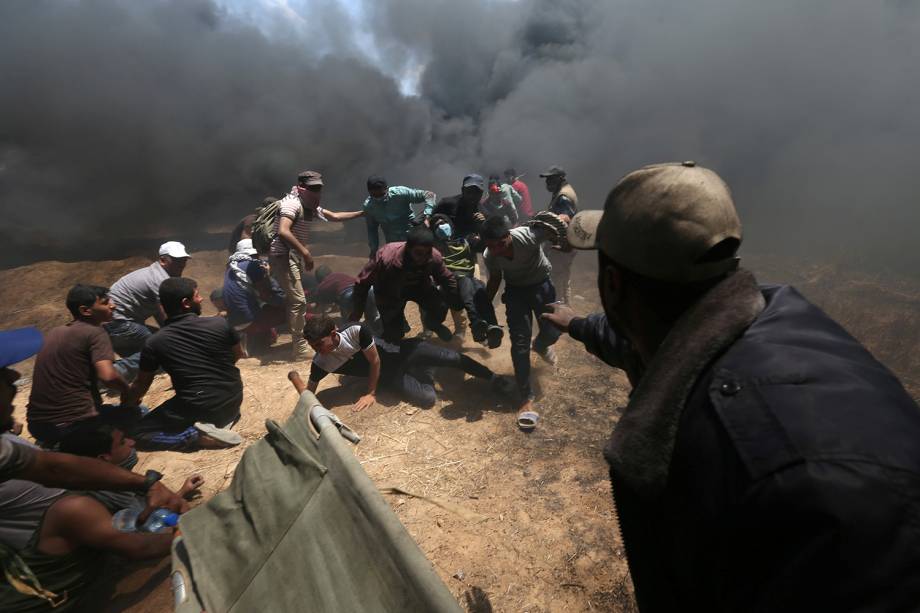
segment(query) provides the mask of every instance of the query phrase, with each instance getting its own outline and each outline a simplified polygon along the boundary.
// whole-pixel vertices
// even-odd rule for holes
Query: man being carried
[[[464,237],[478,233],[479,225],[486,219],[479,209],[479,205],[483,197],[485,186],[483,178],[476,173],[465,176],[462,182],[462,190],[460,194],[454,196],[442,198],[434,209],[433,214],[445,215],[451,219],[454,235]]]
[[[327,266],[323,265],[317,268],[315,276],[318,285],[306,296],[309,302],[323,309],[332,305],[337,306],[343,319],[347,320],[354,311],[354,288],[357,278],[342,272],[334,272]],[[382,334],[382,326],[374,297],[373,287],[368,292],[363,313],[365,322],[375,334]]]
[[[406,303],[410,301],[417,303],[421,310],[425,327],[435,332],[441,340],[448,341],[453,335],[443,323],[449,308],[437,286],[441,286],[448,295],[457,295],[457,282],[453,275],[444,265],[442,255],[433,248],[434,237],[431,231],[423,226],[417,226],[410,231],[406,241],[387,244],[376,252],[359,274],[354,291],[354,310],[348,319],[358,321],[365,308],[369,291],[372,287],[382,321],[384,338],[391,343],[402,338],[409,329],[404,314]]]
[[[357,411],[372,407],[376,401],[378,385],[385,386],[409,402],[425,408],[435,405],[437,399],[434,387],[433,374],[436,367],[444,367],[458,369],[477,378],[492,382],[498,392],[507,393],[510,382],[475,360],[450,349],[442,348],[418,339],[403,340],[395,345],[374,337],[366,326],[354,323],[338,331],[332,318],[322,316],[308,319],[303,334],[315,351],[307,388],[314,393],[320,381],[330,373],[368,378],[367,391],[352,408]]]
[[[378,176],[370,176],[367,181],[368,196],[363,205],[363,210],[366,218],[368,242],[371,258],[378,251],[379,245],[378,228],[382,230],[385,244],[404,241],[411,228],[432,213],[435,203],[436,195],[430,191],[398,186],[389,187],[385,178]],[[425,203],[425,207],[420,215],[416,215],[411,205]]]
[[[273,281],[265,263],[256,257],[256,251],[252,246],[252,239],[242,239],[237,245],[236,251],[230,256],[222,290],[222,299],[227,311],[227,317],[231,326],[241,334],[242,345],[247,355],[256,355],[267,350],[278,336],[274,328],[285,322],[284,295],[280,287]]]
[[[53,447],[68,436],[80,421],[96,415],[103,404],[98,387],[99,382],[108,388],[123,393],[128,390],[128,384],[113,366],[114,355],[110,339],[101,326],[111,321],[115,305],[110,301],[107,288],[78,284],[67,293],[66,305],[74,319],[70,323],[54,328],[47,334],[43,348],[37,356],[33,373],[33,382],[26,413],[30,432],[42,445]]]
[[[532,347],[548,364],[555,365],[556,357],[552,347],[561,334],[553,325],[539,317],[550,310],[548,306],[556,301],[555,289],[550,279],[552,268],[543,251],[542,245],[546,240],[557,241],[561,238],[542,228],[521,227],[510,229],[502,217],[491,217],[482,226],[482,237],[487,247],[484,256],[489,275],[486,291],[491,302],[494,298],[504,280],[505,288],[502,300],[506,306],[506,316],[511,343],[511,356],[520,398],[518,425],[527,431],[536,427],[539,415],[533,408],[533,394],[530,379],[530,353]],[[533,316],[536,314],[539,332],[531,345]]]
[[[152,316],[160,326],[165,319],[159,306],[158,291],[161,281],[171,277],[181,277],[190,256],[181,242],[169,241],[160,246],[158,260],[146,267],[127,274],[116,281],[109,291],[109,296],[115,305],[113,320],[103,326],[111,339],[112,346],[122,359],[116,361],[116,366],[127,381],[132,380],[137,372],[140,351],[148,337],[155,332],[156,328],[148,327],[145,322]]]
[[[448,300],[455,323],[455,336],[463,337],[460,313],[465,310],[469,319],[473,340],[480,343],[488,341],[488,346],[493,349],[500,346],[505,331],[498,325],[494,308],[483,283],[475,277],[476,254],[484,250],[484,245],[479,236],[474,234],[467,237],[454,237],[451,220],[446,215],[436,214],[429,219],[436,241],[435,246],[443,256],[445,266],[457,279],[458,293],[451,299],[448,295]]]
[[[241,436],[226,429],[238,419],[243,395],[240,374],[234,363],[243,355],[239,335],[224,317],[200,317],[202,300],[195,281],[187,278],[172,278],[164,281],[160,288],[160,300],[167,318],[163,329],[146,342],[141,354],[139,375],[123,400],[123,404],[138,403],[147,392],[157,371],[161,368],[169,374],[177,394],[144,416],[132,429],[131,434],[140,450],[192,450],[200,448],[217,448],[233,446],[241,442]]]
[[[338,221],[344,221],[362,216],[363,211],[336,213],[320,207],[323,184],[321,173],[314,171],[303,171],[298,176],[298,182],[287,196],[279,201],[273,238],[269,249],[271,272],[283,290],[286,298],[288,321],[292,334],[292,360],[304,359],[308,354],[307,343],[295,332],[302,329],[306,310],[306,303],[302,276],[314,267],[312,255],[307,247],[310,228],[316,219]]]
[[[528,186],[522,180],[522,176],[517,174],[514,168],[507,168],[504,172],[506,182],[520,195],[521,199],[518,205],[518,211],[519,223],[523,223],[530,219],[534,214],[531,197]]]
[[[552,194],[547,210],[557,215],[568,224],[578,211],[578,199],[574,189],[567,181],[565,170],[557,166],[553,166],[539,175],[545,179],[546,189]],[[547,254],[553,268],[552,279],[561,300],[567,304],[571,304],[571,270],[576,253],[568,246],[554,246],[548,247]]]

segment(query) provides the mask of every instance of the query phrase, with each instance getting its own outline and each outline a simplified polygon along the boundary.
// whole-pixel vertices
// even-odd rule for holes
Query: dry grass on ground
[[[609,369],[565,336],[557,346],[559,366],[554,370],[534,360],[542,422],[537,431],[527,436],[515,427],[512,407],[496,398],[486,384],[450,373],[439,378],[441,402],[431,410],[419,410],[382,393],[377,408],[354,414],[349,405],[361,394],[362,386],[328,377],[320,387],[319,398],[365,438],[354,451],[373,480],[382,488],[390,486],[464,507],[469,513],[458,515],[414,497],[387,495],[392,507],[460,603],[469,611],[633,611],[629,576],[620,545],[601,448],[627,399],[628,387],[623,373]],[[793,266],[776,258],[752,258],[747,262],[766,280],[791,281],[835,316],[900,376],[915,397],[920,396],[920,359],[913,350],[920,339],[920,284],[871,278],[827,267]],[[204,500],[226,487],[245,448],[264,435],[264,419],[285,420],[295,404],[296,395],[286,378],[288,346],[277,346],[266,359],[247,359],[239,363],[246,390],[239,431],[246,441],[237,449],[194,453],[142,453],[139,469],[156,468],[167,473],[167,484],[178,487],[185,475],[195,471],[205,475]],[[122,273],[147,263],[141,258],[122,261],[70,264],[47,262],[0,272],[0,328],[37,324],[42,330],[67,321],[62,295],[76,280],[109,285]],[[167,611],[171,603],[166,579],[168,562],[137,569],[120,580],[106,610]],[[218,285],[223,271],[223,252],[197,253],[185,274],[198,280],[205,293]],[[596,311],[592,258],[581,253],[575,287],[577,311]],[[499,372],[511,373],[507,344],[491,353],[466,339],[462,349]],[[363,262],[360,257],[326,256],[318,259],[336,269],[354,273]],[[151,407],[171,396],[168,378],[160,376],[145,400]],[[28,394],[28,385],[17,400],[19,419]],[[408,309],[415,332],[418,328],[417,310]],[[296,365],[306,375],[309,364]]]

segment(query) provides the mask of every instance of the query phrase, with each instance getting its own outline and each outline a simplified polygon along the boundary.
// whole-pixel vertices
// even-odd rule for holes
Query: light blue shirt
[[[383,230],[385,243],[404,241],[412,225],[412,221],[415,215],[411,205],[424,202],[425,204],[422,214],[429,217],[435,206],[436,195],[430,191],[410,188],[402,186],[393,186],[388,188],[386,196],[379,198],[367,197],[363,206],[367,227],[368,243],[372,254],[376,252],[379,247],[378,227]]]

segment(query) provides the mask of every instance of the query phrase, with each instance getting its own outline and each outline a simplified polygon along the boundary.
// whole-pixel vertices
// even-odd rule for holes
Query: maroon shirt
[[[394,242],[381,247],[360,272],[355,284],[354,297],[354,310],[358,313],[363,312],[369,290],[373,286],[377,305],[398,304],[402,299],[403,294],[425,284],[435,284],[443,287],[451,294],[457,293],[457,281],[453,274],[445,267],[441,253],[433,248],[431,260],[423,267],[416,266],[408,261],[404,242]]]
[[[350,275],[338,272],[333,272],[324,277],[322,282],[317,285],[307,296],[307,301],[321,303],[330,304],[335,302],[344,290],[354,285],[357,279]]]
[[[36,359],[33,374],[33,384],[27,407],[27,421],[32,422],[65,425],[97,414],[97,407],[103,403],[98,391],[95,363],[104,360],[115,360],[110,338],[103,328],[81,321],[74,321],[69,324],[52,329],[45,337],[43,346]]]

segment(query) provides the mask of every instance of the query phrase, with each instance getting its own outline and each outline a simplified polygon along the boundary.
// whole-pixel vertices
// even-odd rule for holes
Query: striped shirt
[[[275,226],[276,235],[273,240],[270,249],[270,256],[287,256],[290,249],[288,244],[277,234],[282,216],[293,220],[291,231],[300,243],[306,246],[308,242],[310,228],[315,219],[315,214],[313,210],[304,208],[297,193],[292,192],[279,201],[279,211]]]

